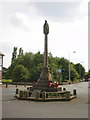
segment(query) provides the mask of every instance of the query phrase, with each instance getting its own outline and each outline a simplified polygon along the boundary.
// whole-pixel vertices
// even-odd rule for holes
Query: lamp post
[[[3,62],[3,56],[6,56],[0,52],[0,84],[2,84],[1,80],[2,82],[2,74]]]
[[[69,54],[69,84],[71,80],[71,75],[70,68],[71,70],[70,65],[70,51]],[[73,53],[76,53],[74,50]]]

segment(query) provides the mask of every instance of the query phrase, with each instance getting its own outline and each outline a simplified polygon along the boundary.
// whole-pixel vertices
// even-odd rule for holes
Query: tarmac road
[[[72,89],[76,89],[77,91],[77,98],[70,101],[65,102],[60,101],[52,102],[39,102],[31,101],[19,100],[14,97],[15,93],[15,86],[9,86],[8,88],[2,87],[2,117],[5,118],[88,118],[88,83],[86,82],[81,82],[83,83],[79,83],[68,85],[61,86],[67,88],[67,90],[73,91],[72,90]],[[22,88],[22,86],[18,87],[21,88]]]

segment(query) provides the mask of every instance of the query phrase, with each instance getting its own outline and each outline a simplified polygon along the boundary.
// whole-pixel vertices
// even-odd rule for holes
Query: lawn
[[[12,83],[12,79],[2,79],[2,83]]]

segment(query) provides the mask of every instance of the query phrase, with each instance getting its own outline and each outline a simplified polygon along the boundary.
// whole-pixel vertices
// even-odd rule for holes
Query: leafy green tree
[[[48,60],[50,71],[52,75],[52,80],[54,81],[58,81],[59,77],[58,79],[58,66],[57,66],[55,58],[50,54],[49,55]]]
[[[69,61],[63,57],[61,58],[57,58],[57,62],[58,68],[60,68],[62,71],[61,75],[62,73],[62,81],[66,79],[69,79],[68,75],[69,71],[68,65],[69,67]]]
[[[22,65],[19,65],[15,66],[15,67],[12,72],[12,77],[14,82],[25,82],[28,78],[29,72],[28,74],[28,69],[26,68]]]
[[[18,57],[23,55],[23,51],[22,48],[19,49],[19,53]]]
[[[34,54],[33,63],[34,66],[36,66],[41,63],[43,63],[43,55],[39,53],[41,52],[36,52],[38,53]]]
[[[83,78],[85,74],[85,70],[83,66],[79,63],[75,64],[74,66],[80,77],[80,79],[84,79]]]
[[[88,70],[87,75],[90,76],[90,70]]]
[[[32,68],[34,64],[33,63],[34,54],[31,52],[27,53],[27,52],[23,55],[22,59],[23,57],[22,65],[27,68],[30,69]]]
[[[10,67],[8,68],[4,68],[3,71],[3,75],[2,75],[4,79],[11,79],[12,78],[11,74],[11,70]]]
[[[42,64],[38,64],[38,65],[33,67],[30,72],[31,72],[30,82],[31,81],[32,82],[33,81],[37,81],[39,79],[41,72],[42,68]]]
[[[39,53],[41,52],[36,52],[38,53],[34,54],[32,61],[32,65],[31,63],[32,66],[29,68],[31,73],[30,81],[37,81],[39,79],[41,72],[43,64],[43,55]]]
[[[3,66],[2,73],[2,77],[5,78],[6,78],[6,73],[8,69],[4,67]]]
[[[43,64],[44,59],[43,54],[42,54],[39,52],[35,53],[35,54],[31,52],[25,53],[21,52],[23,51],[21,47],[19,50],[19,54],[18,57],[14,57],[17,56],[17,49],[14,48],[13,55],[14,56],[12,61],[13,61],[7,70],[6,74],[5,72],[6,78],[13,78],[14,82],[15,80],[18,81],[23,81],[24,79],[25,78],[25,80],[29,82],[33,81],[37,81],[40,75],[42,70]],[[68,80],[69,78],[69,61],[63,57],[62,58],[56,57],[52,57],[54,56],[50,53],[49,52],[48,61],[48,62],[51,74],[52,74],[52,80],[55,81],[61,81],[59,80],[64,81],[65,79]],[[71,79],[72,81],[78,78],[79,74],[78,76],[78,69],[77,65],[74,65],[74,63],[70,63]],[[26,78],[25,77],[22,77],[23,76],[22,73],[24,74],[25,70],[26,68],[26,73],[28,74]],[[63,70],[62,71],[59,75],[58,70],[59,69]],[[20,76],[18,77],[14,78],[16,77],[14,76]]]
[[[13,63],[17,56],[17,47],[15,47],[14,46],[12,55],[12,59],[11,63]]]
[[[71,64],[70,67],[71,79],[71,81],[75,81],[74,80],[79,78],[79,74],[78,73],[74,67],[74,64]]]
[[[57,58],[57,62],[58,68],[60,68],[62,70],[61,74],[62,80],[63,82],[66,78],[66,80],[69,80],[69,61],[63,57],[61,58]],[[70,71],[71,75],[70,73],[72,82],[73,80],[78,78],[79,76],[75,68],[74,69],[74,64],[72,63],[70,63]]]

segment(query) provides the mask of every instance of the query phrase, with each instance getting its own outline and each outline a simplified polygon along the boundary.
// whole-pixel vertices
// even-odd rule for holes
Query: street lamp
[[[71,75],[70,68],[71,70],[70,65],[70,51],[69,53],[69,83],[71,80]],[[74,50],[73,53],[76,53]]]
[[[2,74],[3,62],[3,56],[6,56],[0,52],[0,83],[1,85],[2,78]]]

